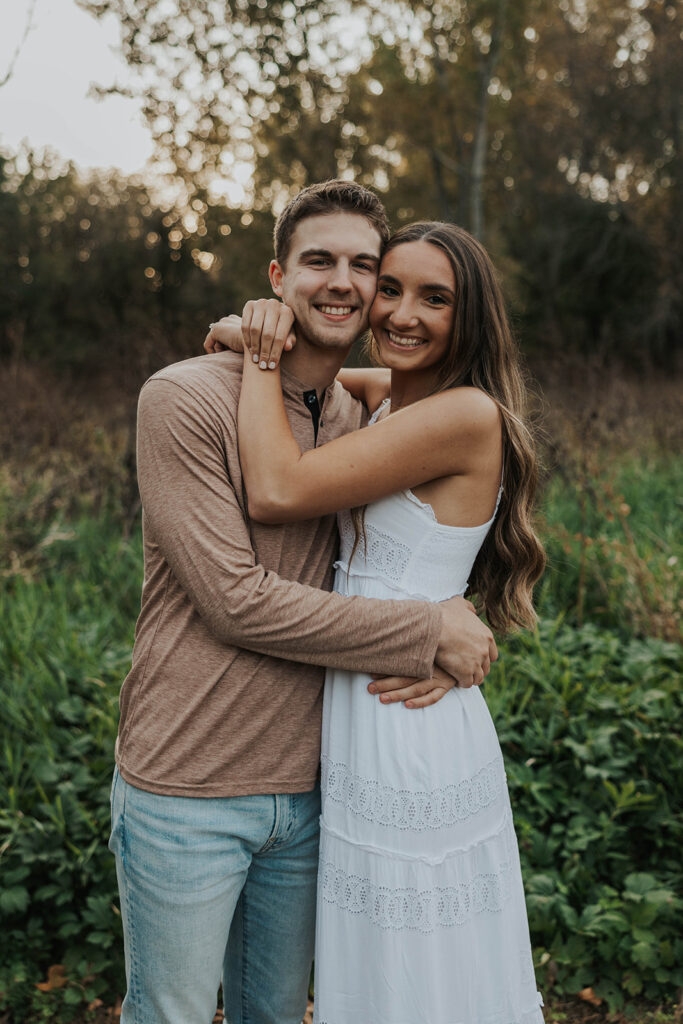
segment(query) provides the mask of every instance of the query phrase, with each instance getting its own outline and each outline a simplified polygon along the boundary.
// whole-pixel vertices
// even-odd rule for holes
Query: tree
[[[143,99],[144,109],[160,154],[191,187],[232,175],[235,167],[253,164],[255,138],[262,123],[269,119],[311,114],[320,124],[330,119],[342,82],[340,69],[349,56],[343,32],[338,29],[340,5],[330,0],[171,0],[162,6],[154,0],[79,0],[79,6],[100,18],[114,12],[120,24],[122,51],[136,78],[131,90]]]

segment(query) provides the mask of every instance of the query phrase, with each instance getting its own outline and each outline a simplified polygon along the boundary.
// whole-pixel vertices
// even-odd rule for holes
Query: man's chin
[[[322,330],[315,332],[306,332],[303,336],[308,345],[313,348],[318,350],[333,351],[344,351],[349,349],[359,337],[365,333],[362,329],[359,333],[347,331],[331,330]]]

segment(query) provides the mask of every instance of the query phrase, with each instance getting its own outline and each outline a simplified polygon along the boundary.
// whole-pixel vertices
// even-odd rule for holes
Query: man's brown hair
[[[275,257],[283,268],[289,253],[293,234],[298,223],[309,217],[340,212],[362,215],[379,233],[382,249],[389,239],[390,231],[385,208],[377,195],[363,186],[351,181],[333,179],[306,187],[289,202],[278,218],[274,230],[274,251]]]

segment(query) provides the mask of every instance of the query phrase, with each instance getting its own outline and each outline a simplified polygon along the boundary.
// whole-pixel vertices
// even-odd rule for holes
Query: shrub
[[[49,549],[51,566],[39,581],[16,574],[5,582],[0,611],[0,671],[3,681],[3,718],[0,736],[0,913],[3,944],[0,959],[0,1009],[16,1013],[15,1020],[64,1020],[101,995],[122,990],[122,963],[114,865],[106,845],[109,825],[108,800],[117,717],[117,693],[130,661],[132,630],[139,601],[140,561],[139,535],[130,543],[122,543],[118,529],[107,519],[82,521],[59,533]],[[44,992],[37,988],[50,967],[64,965],[63,974],[54,973]]]
[[[560,993],[573,993],[589,986],[613,1008],[621,1006],[625,997],[642,994],[649,999],[670,998],[683,982],[683,937],[681,933],[683,818],[680,803],[683,745],[681,738],[680,647],[654,639],[625,639],[589,624],[575,630],[560,619],[542,620],[535,635],[522,634],[508,641],[485,689],[504,752],[528,898],[529,920],[541,985]]]

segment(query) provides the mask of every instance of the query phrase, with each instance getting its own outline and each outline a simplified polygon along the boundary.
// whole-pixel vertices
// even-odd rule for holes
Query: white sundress
[[[520,866],[501,750],[481,688],[453,689],[434,707],[410,711],[401,704],[386,706],[366,690],[370,675],[328,669],[325,687],[322,742],[322,806],[315,963],[315,1024],[543,1024],[534,974]],[[365,519],[366,545],[361,541],[349,567],[355,534],[349,512],[340,513],[341,551],[334,584],[338,592],[386,599],[419,598],[437,602],[465,592],[471,568],[492,521],[472,529],[439,525],[431,508],[408,490],[368,505]]]

